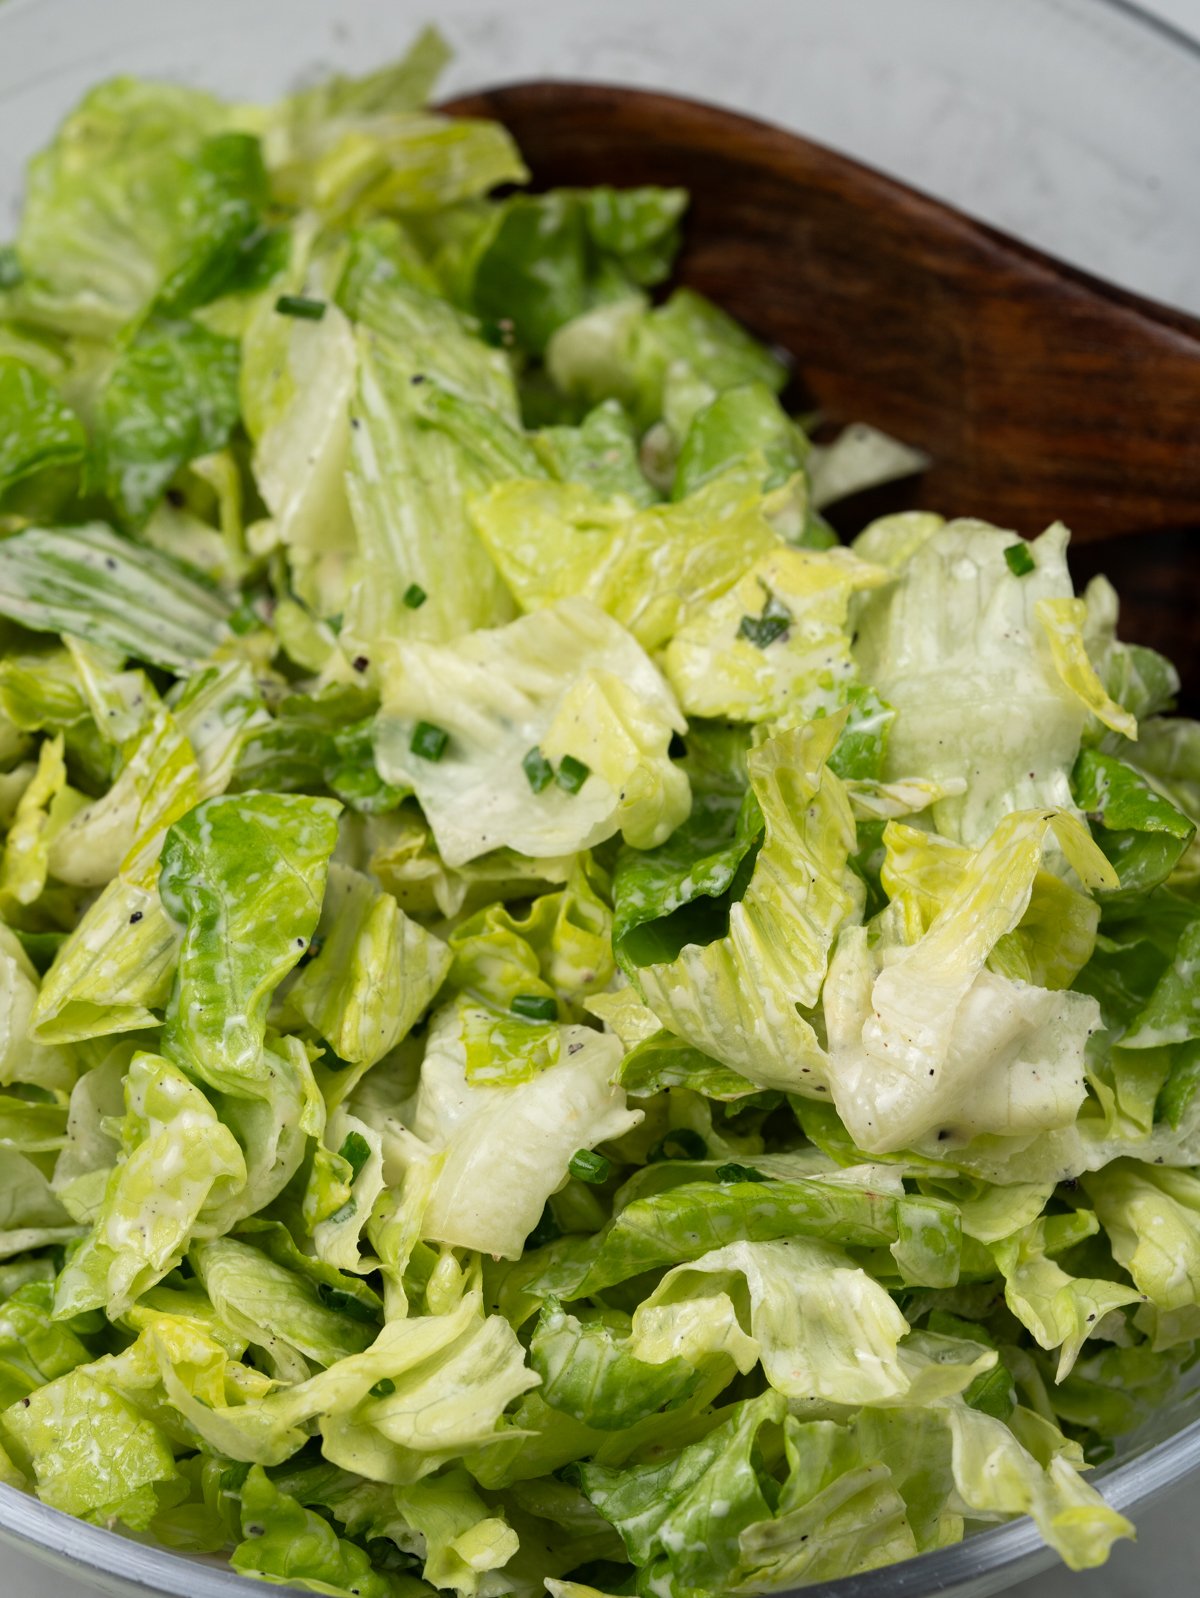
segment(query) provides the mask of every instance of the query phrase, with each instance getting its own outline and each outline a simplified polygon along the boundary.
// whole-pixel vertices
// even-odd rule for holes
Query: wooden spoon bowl
[[[833,421],[865,420],[928,452],[934,463],[902,500],[951,515],[971,514],[1033,536],[1055,518],[1072,528],[1076,582],[1104,570],[1122,594],[1122,635],[1166,652],[1182,671],[1185,701],[1195,708],[1200,694],[1200,322],[1090,277],[850,159],[775,127],[686,99],[622,88],[561,82],[531,82],[460,98],[445,109],[502,121],[519,141],[537,187],[658,184],[685,186],[693,195],[677,277],[712,298],[765,340],[789,351],[809,400]],[[849,504],[842,521],[853,531],[876,506]]]

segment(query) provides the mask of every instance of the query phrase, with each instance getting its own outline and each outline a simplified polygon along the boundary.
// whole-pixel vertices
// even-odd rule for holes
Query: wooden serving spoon
[[[905,501],[953,515],[972,514],[1032,536],[1056,518],[1072,528],[1077,581],[1103,569],[1122,593],[1122,636],[1160,648],[1179,665],[1189,703],[1200,696],[1200,321],[1101,282],[862,165],[781,129],[690,100],[629,89],[562,82],[530,82],[459,98],[444,108],[453,113],[494,118],[512,131],[539,187],[655,184],[684,186],[692,195],[677,278],[711,297],[764,339],[789,351],[810,400],[834,421],[866,420],[927,451],[934,463]]]

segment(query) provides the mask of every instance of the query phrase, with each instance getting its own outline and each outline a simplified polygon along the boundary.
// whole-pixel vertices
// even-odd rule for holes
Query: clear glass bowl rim
[[[254,1598],[264,1592],[264,1584],[222,1565],[176,1553],[75,1518],[18,1489],[0,1483],[0,1542],[25,1550],[78,1580],[100,1577],[107,1591],[139,1592],[169,1598]],[[861,1575],[794,1589],[798,1598],[926,1598],[998,1591],[988,1576],[1003,1572],[1012,1583],[1057,1561],[1027,1515],[977,1533],[957,1544]],[[1093,1479],[1110,1507],[1122,1513],[1134,1511],[1174,1488],[1200,1468],[1200,1422],[1199,1418],[1133,1456],[1103,1468]],[[1200,56],[1200,40],[1133,0],[1100,0],[1101,5],[1158,34],[1185,53]]]

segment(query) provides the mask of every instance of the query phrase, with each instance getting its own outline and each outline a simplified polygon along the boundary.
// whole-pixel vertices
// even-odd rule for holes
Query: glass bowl
[[[122,70],[194,83],[236,98],[267,98],[332,70],[363,71],[401,52],[422,20],[434,16],[460,54],[446,85],[448,94],[516,78],[565,77],[659,87],[752,112],[845,151],[1127,288],[1200,312],[1200,213],[1193,203],[1194,173],[1200,161],[1200,47],[1121,0],[905,0],[845,0],[836,8],[811,0],[755,0],[756,31],[747,42],[744,7],[724,0],[646,6],[642,0],[449,0],[401,7],[376,0],[179,0],[169,7],[139,0],[0,0],[0,239],[17,211],[24,160],[49,139],[60,117],[91,83]],[[0,1541],[103,1593],[250,1598],[264,1588],[213,1561],[189,1559],[69,1517],[0,1485]],[[810,1598],[984,1598],[1055,1562],[1030,1521],[1023,1519],[979,1532],[958,1545],[871,1574],[802,1589]],[[1112,1506],[1131,1515],[1200,1466],[1200,1397],[1164,1416],[1095,1477]]]

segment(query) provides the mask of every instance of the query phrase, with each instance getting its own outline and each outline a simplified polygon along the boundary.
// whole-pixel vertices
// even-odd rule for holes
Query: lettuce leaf
[[[804,1013],[817,1003],[832,943],[841,925],[861,913],[861,884],[847,864],[855,843],[855,828],[843,787],[825,764],[841,730],[838,718],[827,718],[775,737],[749,755],[750,782],[765,822],[765,838],[742,896],[728,908],[727,931],[708,942],[685,942],[673,959],[642,965],[633,974],[644,999],[666,1028],[758,1085],[811,1094],[826,1092],[824,1051]]]
[[[383,706],[376,732],[376,761],[385,781],[412,786],[431,826],[443,861],[457,867],[503,845],[534,857],[555,856],[590,847],[620,830],[630,842],[650,846],[662,841],[687,812],[688,780],[667,758],[671,734],[684,726],[670,690],[627,632],[585,600],[576,598],[492,631],[477,631],[453,645],[396,642],[387,651],[383,679]],[[523,763],[534,750],[559,769],[565,756],[587,768],[577,792],[551,781],[534,790]],[[412,748],[417,730],[425,722],[449,735],[443,754],[431,760]]]
[[[336,843],[336,803],[326,800],[266,794],[215,798],[195,807],[169,830],[163,845],[160,890],[167,913],[184,929],[174,988],[164,1030],[164,1048],[210,1086],[236,1096],[269,1097],[273,1073],[263,1047],[270,994],[308,948],[317,925],[329,858]]]
[[[1006,813],[1027,808],[1071,805],[1068,776],[1078,753],[1084,722],[1084,704],[1062,683],[1036,609],[1041,601],[1072,597],[1066,562],[1067,530],[1056,524],[1029,546],[1035,569],[1020,578],[1009,569],[1004,554],[1015,536],[978,521],[958,521],[937,527],[921,525],[918,542],[897,561],[897,583],[871,597],[862,610],[855,653],[860,673],[895,710],[883,776],[890,778],[913,774],[943,784],[953,779],[966,783],[960,795],[938,801],[931,810],[935,829],[952,840],[979,847]],[[855,544],[856,554],[884,564],[881,535],[868,530]]]

